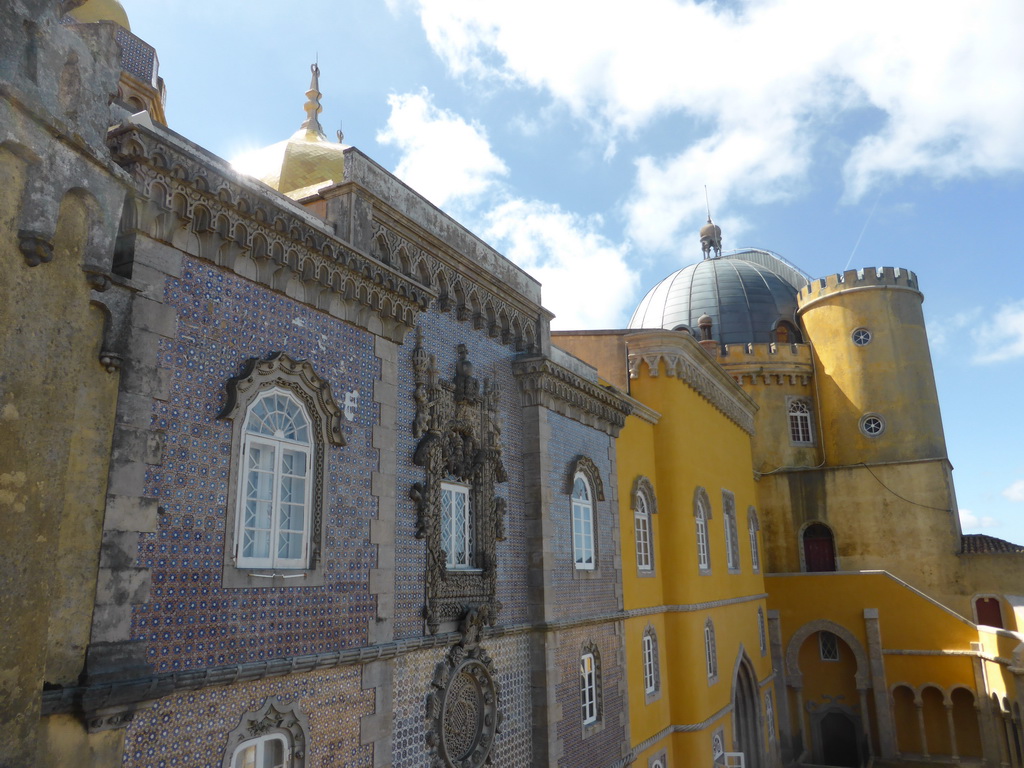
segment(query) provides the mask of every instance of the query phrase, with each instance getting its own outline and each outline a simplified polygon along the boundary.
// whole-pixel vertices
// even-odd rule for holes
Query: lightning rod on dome
[[[705,259],[711,258],[710,254],[713,248],[716,257],[720,257],[722,248],[721,241],[721,229],[712,222],[707,186],[704,186],[708,217],[707,222],[700,230],[700,240],[703,253]]]
[[[310,87],[306,94],[307,100],[304,106],[307,118],[300,127],[306,131],[315,133],[322,137],[326,138],[322,127],[319,122],[318,115],[323,109],[320,100],[323,95],[319,89],[319,77],[320,71],[317,61],[310,67],[312,75]]]

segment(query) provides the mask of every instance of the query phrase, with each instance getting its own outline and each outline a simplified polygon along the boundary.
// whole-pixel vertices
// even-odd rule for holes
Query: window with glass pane
[[[709,555],[707,518],[707,510],[702,499],[697,501],[696,521],[697,550],[698,558],[698,565],[701,570],[708,570],[710,566]]]
[[[758,537],[759,524],[755,510],[752,507],[748,512],[748,528],[750,541],[752,568],[755,572],[760,570],[760,563]]]
[[[759,607],[758,610],[758,622],[759,644],[760,651],[762,656],[766,654],[767,650],[767,642],[765,620],[763,609]]]
[[[644,493],[638,493],[636,497],[635,522],[635,532],[637,567],[639,571],[648,571],[652,570],[651,541],[650,529],[651,525],[648,504]]]
[[[245,742],[236,749],[232,763],[232,768],[285,768],[289,765],[287,744],[284,736],[275,734],[254,739]]]
[[[837,636],[830,632],[822,630],[819,634],[820,657],[822,661],[839,661],[839,645]]]
[[[715,640],[715,634],[713,625],[709,619],[706,623],[705,628],[705,642],[707,675],[709,679],[717,678],[718,669],[717,664],[717,652]]]
[[[239,567],[301,568],[308,566],[308,559],[311,464],[313,451],[309,420],[304,408],[294,396],[275,387],[262,394],[248,409],[243,430],[243,470],[240,474],[240,519],[237,558]]]
[[[655,692],[658,684],[656,666],[656,648],[655,639],[652,633],[648,632],[643,637],[643,660],[645,693],[650,694]]]
[[[584,726],[597,721],[597,708],[596,667],[594,655],[589,653],[582,656],[580,665],[581,675],[581,705],[582,719]]]
[[[593,521],[593,510],[589,486],[581,474],[575,476],[572,497],[572,527],[574,560],[576,569],[594,569],[595,565]]]
[[[812,440],[810,407],[807,402],[800,400],[792,400],[789,405],[788,411],[791,442],[799,444],[810,444]]]
[[[446,554],[446,564],[448,568],[457,569],[473,568],[472,555],[472,526],[468,487],[443,481],[441,491],[441,546]]]
[[[727,561],[727,568],[731,570],[737,570],[739,566],[737,531],[735,516],[735,510],[726,509],[724,513]]]

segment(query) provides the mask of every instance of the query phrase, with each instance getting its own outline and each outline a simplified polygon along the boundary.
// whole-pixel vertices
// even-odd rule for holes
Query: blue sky
[[[330,136],[342,124],[346,140],[395,173],[539,278],[556,328],[623,327],[646,289],[675,269],[701,258],[697,232],[705,217],[704,184],[726,249],[753,246],[771,249],[816,277],[851,267],[897,265],[919,273],[946,432],[965,532],[981,532],[1024,543],[1024,416],[1020,407],[1024,360],[1024,2],[758,0],[706,3],[683,0],[636,0],[628,6],[608,0],[345,0],[299,3],[264,0],[123,0],[135,33],[157,48],[167,86],[169,126],[228,160],[286,138],[300,126],[311,61],[319,57],[324,126]]]

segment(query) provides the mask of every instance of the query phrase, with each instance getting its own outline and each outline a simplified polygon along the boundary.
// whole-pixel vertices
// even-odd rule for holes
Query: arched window
[[[765,619],[763,608],[759,607],[757,615],[758,627],[759,647],[761,655],[765,656],[767,652],[767,641]]]
[[[594,527],[592,494],[588,481],[582,473],[577,473],[573,482],[572,501],[572,526],[574,561],[575,569],[586,570],[592,570],[595,566]]]
[[[717,682],[718,674],[717,651],[716,646],[714,626],[712,620],[708,618],[705,625],[704,632],[707,676],[710,684]]]
[[[755,509],[751,506],[748,510],[748,532],[750,541],[752,568],[755,573],[760,571],[760,559],[758,535],[759,529],[759,520]]]
[[[650,572],[653,568],[652,539],[651,530],[652,532],[650,505],[645,491],[642,490],[636,493],[634,500],[634,523],[637,569],[642,572]]]
[[[788,412],[789,426],[791,443],[799,445],[808,445],[813,443],[813,435],[811,425],[811,409],[809,403],[803,399],[793,399],[789,401]]]
[[[584,647],[580,659],[581,718],[583,726],[591,726],[598,722],[601,716],[601,690],[600,655],[594,643],[587,643]]]
[[[727,568],[732,574],[740,571],[739,546],[734,495],[728,491],[723,491],[723,518],[724,522],[727,560]]]
[[[232,420],[231,464],[226,522],[226,555],[224,565],[224,585],[229,587],[286,586],[293,570],[304,569],[303,585],[323,585],[324,570],[320,565],[323,534],[325,457],[333,446],[345,446],[342,430],[343,413],[333,399],[329,383],[318,376],[308,361],[294,360],[279,351],[264,359],[252,358],[227,382],[224,407],[217,417]]]
[[[803,546],[805,570],[809,572],[831,572],[836,571],[835,548],[831,528],[818,522],[808,526],[803,533]]]
[[[269,697],[259,710],[246,712],[240,716],[238,725],[229,735],[221,766],[225,768],[304,768],[309,724],[297,702],[285,702],[276,697]]]
[[[279,733],[259,737],[245,741],[235,750],[231,764],[232,768],[289,768],[291,764],[290,757],[290,749],[284,736]]]
[[[698,488],[695,495],[694,510],[696,529],[697,558],[699,570],[703,572],[710,572],[710,555],[708,529],[708,521],[711,516],[710,505],[706,493],[703,488]]]
[[[307,567],[309,557],[310,529],[310,485],[314,450],[308,413],[296,396],[285,389],[273,387],[260,394],[247,409],[243,427],[242,461],[244,469],[239,474],[238,504],[236,530],[236,555],[238,566],[246,568],[261,567],[290,569]]]
[[[657,638],[654,628],[648,625],[644,632],[642,639],[642,653],[644,684],[644,689],[648,702],[655,698],[660,689],[660,670]]]

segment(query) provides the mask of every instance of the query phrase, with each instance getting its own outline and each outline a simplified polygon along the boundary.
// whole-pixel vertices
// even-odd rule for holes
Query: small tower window
[[[802,399],[794,399],[789,402],[788,413],[791,443],[795,444],[807,445],[812,443],[811,412],[808,402]]]
[[[882,434],[885,429],[885,423],[881,416],[874,414],[867,414],[860,420],[860,428],[862,433],[869,437],[876,437]]]
[[[820,657],[822,661],[839,661],[839,644],[837,636],[831,632],[822,630],[819,634],[819,645]]]
[[[872,338],[871,332],[865,328],[861,327],[853,330],[852,337],[853,343],[858,346],[865,346],[871,342]]]

